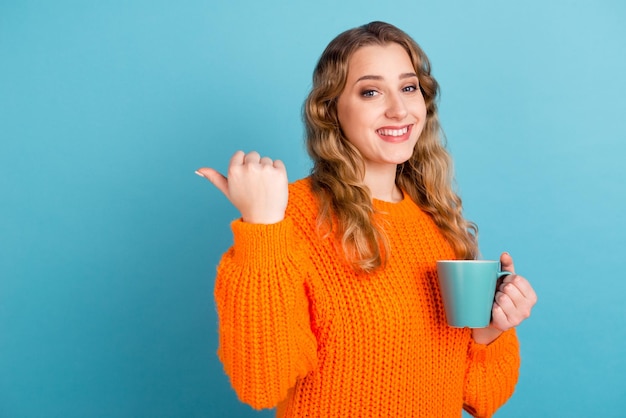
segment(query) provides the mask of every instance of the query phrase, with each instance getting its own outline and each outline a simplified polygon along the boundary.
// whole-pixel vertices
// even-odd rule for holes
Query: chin
[[[412,157],[413,153],[413,149],[411,149],[411,152],[403,153],[402,155],[398,155],[391,159],[393,163],[398,165],[403,164],[409,160]]]

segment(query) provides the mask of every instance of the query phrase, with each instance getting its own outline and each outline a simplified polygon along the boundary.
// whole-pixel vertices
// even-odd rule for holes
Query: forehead
[[[372,45],[364,46],[355,51],[348,61],[348,79],[358,78],[364,75],[393,75],[394,73],[401,74],[415,71],[408,53],[402,46],[396,43],[390,43],[383,45]]]

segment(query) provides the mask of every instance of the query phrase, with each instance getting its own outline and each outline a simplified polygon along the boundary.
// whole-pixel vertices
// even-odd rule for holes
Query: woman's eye
[[[413,92],[417,90],[417,86],[413,85],[411,85],[403,88],[403,91],[406,92]]]
[[[361,95],[364,97],[373,97],[377,95],[377,91],[373,90],[365,90],[361,92]]]

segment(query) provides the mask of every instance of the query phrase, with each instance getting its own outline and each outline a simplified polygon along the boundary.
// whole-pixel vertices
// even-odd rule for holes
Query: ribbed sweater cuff
[[[512,351],[517,351],[518,344],[516,336],[515,329],[511,328],[503,333],[495,340],[491,343],[487,345],[477,343],[472,340],[469,351],[470,360],[480,362],[490,362],[501,357],[504,353]]]
[[[290,219],[284,219],[283,221],[273,224],[253,224],[244,222],[240,219],[231,222],[231,226],[233,233],[235,254],[234,255],[236,261],[245,264],[264,264],[271,259],[276,260],[281,258],[281,256],[287,257],[289,250],[292,246],[293,227]]]

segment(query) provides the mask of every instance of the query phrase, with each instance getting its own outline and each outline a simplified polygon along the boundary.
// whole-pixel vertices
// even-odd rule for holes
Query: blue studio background
[[[84,417],[269,417],[270,411],[256,412],[238,402],[217,358],[217,322],[212,294],[216,264],[232,241],[229,222],[238,215],[219,191],[193,173],[201,165],[224,170],[235,149],[253,150],[286,161],[291,181],[306,175],[310,165],[304,149],[300,108],[309,88],[312,70],[325,45],[340,31],[374,20],[387,20],[410,33],[426,50],[442,88],[440,111],[468,217],[479,223],[483,257],[494,258],[506,249],[515,257],[517,269],[531,280],[540,298],[532,317],[519,328],[523,361],[519,385],[513,398],[497,413],[497,417],[626,417],[626,303],[622,268],[625,250],[626,62],[626,3],[617,0],[500,2],[496,1],[380,1],[361,0],[304,2],[187,0],[177,1],[0,1],[0,418]]]

